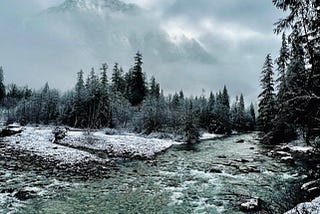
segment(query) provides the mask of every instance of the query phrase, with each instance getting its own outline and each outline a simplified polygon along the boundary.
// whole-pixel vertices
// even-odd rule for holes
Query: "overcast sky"
[[[155,74],[158,78],[165,91],[173,92],[182,88],[189,94],[200,95],[202,87],[207,91],[216,90],[226,84],[233,95],[243,92],[251,101],[255,101],[258,93],[260,71],[266,54],[272,53],[274,58],[277,54],[280,42],[278,37],[273,34],[273,23],[283,15],[272,5],[272,0],[122,0],[127,3],[134,3],[145,9],[153,20],[177,42],[183,36],[198,41],[204,49],[213,54],[218,62],[211,67],[200,65],[197,75],[181,72],[180,81],[168,79],[164,74]],[[37,42],[31,47],[33,35],[29,32],[25,33],[20,30],[28,18],[34,16],[49,7],[59,5],[64,0],[30,0],[26,1],[16,0],[2,0],[0,4],[0,27],[1,31],[0,38],[0,65],[4,65],[6,82],[15,82],[21,85],[28,85],[32,87],[40,87],[48,78],[50,84],[63,90],[71,88],[70,82],[77,70],[72,71],[69,78],[58,79],[48,67],[54,67],[57,61],[68,58],[68,51],[63,51],[55,60],[51,60],[55,55],[46,55],[41,52],[41,57],[27,57],[30,47],[42,49],[52,49],[57,48],[54,40],[46,47],[37,47]],[[65,68],[75,69],[75,66],[65,65]],[[41,65],[41,69],[36,65],[37,60]]]

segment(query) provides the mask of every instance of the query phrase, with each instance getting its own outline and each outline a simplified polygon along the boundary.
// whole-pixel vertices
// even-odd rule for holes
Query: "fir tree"
[[[153,98],[159,99],[160,95],[160,87],[159,83],[157,83],[154,76],[152,76],[150,82],[150,84],[149,95]]]
[[[274,118],[275,112],[275,97],[274,92],[273,71],[273,66],[272,59],[270,54],[268,54],[265,60],[262,71],[262,76],[261,83],[262,91],[259,96],[260,101],[259,104],[259,113],[258,120],[259,122],[260,130],[266,133],[270,131],[272,127],[272,122]]]
[[[123,75],[123,69],[120,67],[119,69],[119,64],[117,63],[115,63],[113,69],[112,77],[111,79],[112,85],[111,87],[113,92],[115,93],[119,93],[124,94],[125,90],[125,81]]]
[[[3,69],[1,65],[0,67],[0,104],[2,104],[4,99],[6,95],[6,91],[4,83],[4,78]]]
[[[144,75],[142,71],[142,63],[143,65],[142,58],[142,54],[138,52],[137,52],[135,58],[134,56],[135,62],[135,64],[132,70],[132,75],[130,83],[130,89],[129,100],[133,106],[136,106],[140,104],[144,99],[147,93],[146,85]]]

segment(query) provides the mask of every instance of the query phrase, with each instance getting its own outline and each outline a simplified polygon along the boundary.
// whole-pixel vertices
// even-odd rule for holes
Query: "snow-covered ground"
[[[106,161],[99,158],[87,152],[75,149],[69,148],[65,146],[57,145],[53,143],[54,136],[52,132],[53,127],[25,127],[23,132],[19,134],[4,138],[4,141],[7,142],[7,146],[14,150],[19,150],[25,152],[29,152],[40,156],[45,158],[49,158],[52,160],[56,160],[63,163],[73,163],[89,161],[93,160],[96,161]]]
[[[291,210],[285,213],[286,214],[298,214],[302,213],[313,214],[319,214],[320,212],[320,197],[319,197],[309,202],[301,203]]]
[[[98,157],[93,153],[81,150],[82,149],[87,149],[105,151],[113,156],[122,157],[126,157],[151,158],[175,144],[182,144],[171,140],[148,138],[129,133],[110,135],[106,135],[104,131],[89,132],[80,130],[76,131],[68,131],[65,138],[59,141],[59,144],[54,143],[54,135],[52,132],[55,127],[31,127],[29,126],[24,128],[24,132],[5,138],[4,140],[11,149],[25,152],[29,152],[51,160],[56,160],[65,163],[73,163],[91,161],[97,161],[102,162],[107,160]]]
[[[85,148],[89,149],[106,151],[110,154],[115,156],[148,158],[152,158],[157,154],[169,148],[175,144],[182,144],[168,139],[163,139],[147,138],[135,135],[136,134],[128,133],[111,135],[107,135],[102,131],[93,132],[75,131],[68,131],[65,138],[60,141],[60,144],[69,146],[77,148]]]

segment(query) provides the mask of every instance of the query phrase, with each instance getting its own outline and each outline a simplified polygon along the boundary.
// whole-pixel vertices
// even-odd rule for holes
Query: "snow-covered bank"
[[[301,203],[294,208],[284,214],[298,214],[302,213],[311,214],[319,214],[320,212],[320,197],[319,197],[309,202],[307,202]]]
[[[92,150],[105,151],[109,156],[120,157],[140,158],[147,159],[153,158],[156,155],[166,150],[175,144],[181,144],[181,143],[168,139],[145,138],[131,133],[120,134],[110,135],[106,135],[104,131],[91,132],[79,131],[68,131],[63,139],[59,140],[59,144],[76,148],[83,148]]]
[[[31,153],[36,155],[63,163],[76,163],[90,161],[97,161],[102,163],[109,160],[97,157],[94,152],[90,153],[90,150],[106,152],[106,156],[119,157],[144,158],[148,159],[153,157],[157,154],[166,150],[175,144],[182,144],[169,139],[160,139],[143,137],[130,133],[117,134],[113,135],[107,135],[103,130],[90,132],[83,130],[71,130],[67,131],[62,139],[56,140],[53,131],[56,127],[36,127],[26,126],[22,133],[3,138],[6,147],[16,151],[21,151]]]
[[[97,157],[87,152],[59,145],[54,144],[52,143],[54,136],[52,132],[53,128],[49,127],[39,127],[41,128],[33,127],[25,127],[24,131],[20,134],[14,135],[9,137],[5,137],[3,141],[6,143],[7,147],[13,150],[20,150],[20,151],[32,153],[36,155],[63,163],[75,163],[84,162],[92,160],[101,162],[105,162],[106,160]]]
[[[8,169],[20,170],[27,170],[36,171],[47,176],[48,174],[61,179],[65,178],[70,179],[70,175],[74,179],[79,179],[84,180],[98,178],[106,178],[110,176],[110,172],[117,168],[113,161],[106,158],[100,158],[95,155],[88,152],[75,149],[64,146],[54,144],[53,142],[54,136],[51,127],[42,127],[38,128],[34,127],[24,127],[23,133],[12,135],[12,136],[0,138],[0,158],[8,163]],[[11,162],[15,163],[12,166]]]

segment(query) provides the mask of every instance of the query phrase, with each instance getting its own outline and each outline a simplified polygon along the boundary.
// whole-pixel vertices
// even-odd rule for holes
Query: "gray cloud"
[[[172,92],[184,89],[187,94],[201,94],[202,89],[218,91],[226,84],[233,96],[242,92],[247,96],[247,100],[255,101],[259,90],[258,82],[261,68],[265,55],[270,52],[275,56],[278,52],[279,38],[272,34],[273,24],[281,15],[273,6],[271,1],[243,0],[199,0],[195,1],[177,0],[157,0],[153,1],[141,0],[125,0],[138,4],[147,11],[135,18],[124,16],[113,17],[105,22],[87,15],[72,18],[81,20],[81,26],[76,24],[68,15],[62,19],[33,18],[45,8],[61,3],[64,0],[33,0],[29,1],[9,0],[4,0],[0,9],[0,27],[4,33],[0,34],[1,47],[0,52],[0,62],[5,68],[7,82],[13,81],[21,85],[28,84],[33,87],[40,87],[47,79],[52,86],[67,89],[73,87],[75,74],[80,68],[89,70],[90,66],[95,66],[104,61],[112,62],[119,61],[127,70],[132,63],[131,59],[136,49],[142,50],[145,56],[145,69],[149,77],[154,74],[166,92]],[[123,47],[116,49],[112,44],[123,35],[129,35],[130,31],[131,40],[136,40],[131,48]],[[173,47],[168,40],[190,51],[184,55],[185,61],[168,55]],[[212,63],[202,62],[204,58],[201,47],[212,57]],[[198,53],[193,51],[192,43],[193,39],[201,46]],[[162,56],[161,61],[155,56]],[[105,25],[105,29],[99,28]],[[195,60],[199,56],[201,60]],[[146,42],[147,38],[152,41]],[[100,25],[96,24],[101,21]]]

